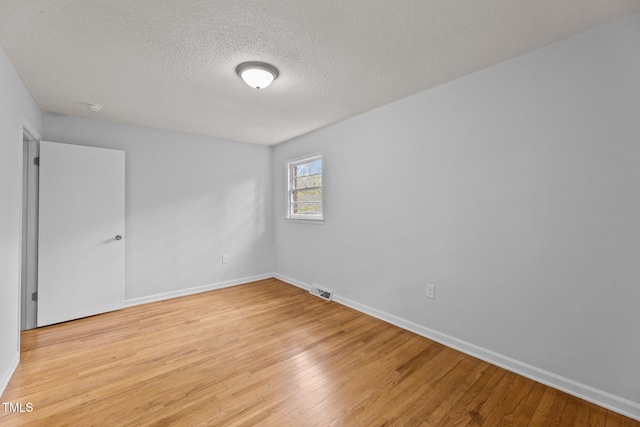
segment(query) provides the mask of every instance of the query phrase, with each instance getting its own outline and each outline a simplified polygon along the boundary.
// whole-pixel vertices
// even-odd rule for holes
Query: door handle
[[[122,239],[122,235],[116,235],[115,238],[115,240],[120,240]]]

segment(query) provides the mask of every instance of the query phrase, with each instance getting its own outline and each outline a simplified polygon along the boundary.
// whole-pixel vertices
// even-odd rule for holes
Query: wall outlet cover
[[[435,297],[435,286],[430,284],[427,284],[426,287],[426,297],[434,299]]]

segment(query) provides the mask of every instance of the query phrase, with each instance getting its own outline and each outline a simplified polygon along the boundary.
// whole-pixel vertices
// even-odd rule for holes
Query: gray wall
[[[19,329],[20,261],[21,220],[22,208],[22,130],[24,117],[39,133],[41,129],[41,114],[35,102],[15,71],[2,49],[0,47],[0,393],[2,392],[19,357]]]
[[[276,272],[302,285],[317,284],[333,289],[339,297],[404,320],[487,351],[497,357],[571,380],[623,399],[640,409],[640,284],[640,196],[640,54],[640,15],[635,15],[274,147]],[[285,222],[286,160],[322,151],[325,161],[325,225]],[[436,300],[425,298],[425,283],[436,285]]]
[[[124,150],[126,154],[126,259],[125,298],[130,300],[178,293],[184,290],[273,272],[273,256],[271,151],[268,147],[218,140],[192,135],[96,120],[45,113],[43,140]],[[229,254],[229,264],[221,265],[222,254]]]

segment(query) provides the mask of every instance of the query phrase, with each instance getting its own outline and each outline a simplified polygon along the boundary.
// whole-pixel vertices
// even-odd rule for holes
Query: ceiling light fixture
[[[240,64],[236,69],[236,73],[241,77],[246,84],[256,89],[262,89],[267,87],[277,78],[279,74],[277,69],[271,65],[261,62],[250,61]]]

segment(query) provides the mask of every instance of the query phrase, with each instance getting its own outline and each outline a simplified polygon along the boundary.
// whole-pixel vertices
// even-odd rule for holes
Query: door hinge
[[[38,292],[36,291],[37,292],[33,292],[31,297],[32,301],[37,301],[38,299]]]
[[[35,157],[34,160],[34,165],[39,166],[40,164],[40,157]]]

